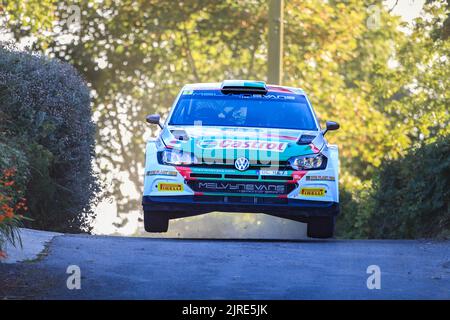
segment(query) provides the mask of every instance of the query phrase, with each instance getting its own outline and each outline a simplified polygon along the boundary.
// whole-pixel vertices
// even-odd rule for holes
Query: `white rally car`
[[[333,236],[336,215],[339,211],[338,172],[338,148],[328,144],[324,137],[326,131],[339,129],[338,123],[329,121],[322,131],[306,94],[299,88],[267,85],[260,81],[227,80],[220,83],[203,83],[184,86],[176,99],[165,123],[161,124],[159,115],[147,115],[147,122],[159,125],[162,129],[157,139],[147,141],[143,201],[145,230],[149,232],[167,232],[169,220],[216,211],[262,213],[308,223],[307,233],[309,237],[326,238]]]

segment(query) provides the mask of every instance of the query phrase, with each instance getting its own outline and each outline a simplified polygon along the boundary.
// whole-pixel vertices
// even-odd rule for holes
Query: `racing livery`
[[[226,80],[221,83],[193,84],[184,86],[177,97],[165,123],[161,124],[159,115],[147,115],[147,122],[160,125],[161,129],[159,136],[147,142],[146,149],[143,202],[145,230],[149,232],[167,232],[169,220],[216,211],[265,213],[275,216],[308,223],[308,236],[319,238],[333,237],[335,218],[339,211],[338,170],[338,148],[328,144],[324,136],[327,131],[339,129],[338,123],[329,121],[325,130],[321,130],[311,105],[303,90],[291,87],[267,85],[261,81]]]

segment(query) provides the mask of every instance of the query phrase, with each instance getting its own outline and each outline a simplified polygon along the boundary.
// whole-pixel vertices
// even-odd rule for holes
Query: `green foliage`
[[[404,158],[387,162],[380,172],[374,191],[375,209],[370,218],[370,230],[367,234],[373,238],[428,238],[443,235],[450,236],[450,137],[444,137],[436,142],[416,149],[411,152]]]
[[[92,214],[91,204],[99,187],[92,170],[92,161],[94,153],[94,137],[95,129],[91,118],[89,89],[74,68],[67,64],[41,56],[29,54],[1,44],[0,49],[0,96],[1,100],[0,111],[1,118],[0,127],[0,141],[8,145],[19,149],[27,161],[27,171],[30,175],[26,182],[26,197],[30,211],[29,216],[35,221],[28,223],[33,227],[61,231],[74,231],[89,230],[87,223]]]
[[[354,183],[352,184],[341,184],[340,189],[340,197],[341,213],[338,217],[336,224],[336,236],[340,238],[368,238],[370,230],[369,220],[374,210],[374,202],[372,198],[372,187],[370,183]]]
[[[5,243],[9,243],[13,245],[21,245],[20,233],[18,228],[22,225],[22,215],[26,206],[24,198],[24,192],[28,178],[29,173],[28,168],[28,163],[24,154],[20,151],[3,143],[0,140],[0,260],[5,254],[1,252]]]
[[[5,143],[0,140],[0,172],[3,173],[3,171],[8,169],[15,168],[16,172],[14,181],[16,185],[19,190],[24,190],[28,181],[29,177],[29,164],[26,157],[24,153],[15,147],[10,146],[10,145]]]
[[[366,185],[352,188],[351,192],[344,190],[342,197],[343,214],[339,217],[337,229],[339,237],[346,238],[429,238],[450,237],[450,137],[444,137],[433,143],[412,150],[404,157],[385,162],[374,178],[374,186]]]

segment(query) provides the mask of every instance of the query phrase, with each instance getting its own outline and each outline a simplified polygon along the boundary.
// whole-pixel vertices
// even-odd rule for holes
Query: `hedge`
[[[384,162],[373,180],[373,186],[367,185],[359,190],[354,191],[352,196],[344,192],[342,216],[338,219],[338,233],[341,237],[362,238],[396,238],[400,239],[435,238],[450,238],[450,136],[438,138],[436,142],[424,145],[409,152],[404,158]]]
[[[372,226],[369,236],[379,238],[416,238],[445,237],[450,235],[450,137],[444,137],[437,142],[418,148],[400,160],[387,162],[379,176],[374,194],[374,202],[376,210],[372,214],[370,222]]]
[[[93,217],[92,205],[95,201],[99,186],[92,167],[95,141],[95,127],[91,119],[91,108],[89,90],[85,82],[75,69],[69,64],[42,56],[19,51],[4,44],[0,44],[0,141],[18,149],[25,154],[30,173],[25,195],[28,202],[29,216],[35,221],[27,223],[30,227],[57,231],[69,232],[90,231],[89,222]]]

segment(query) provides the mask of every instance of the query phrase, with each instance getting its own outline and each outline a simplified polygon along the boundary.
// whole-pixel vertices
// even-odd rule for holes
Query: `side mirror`
[[[153,124],[157,124],[161,129],[162,127],[162,126],[160,122],[160,115],[158,114],[154,114],[150,115],[147,115],[146,120],[148,123]]]
[[[323,133],[324,136],[328,131],[331,131],[339,129],[339,127],[340,127],[338,123],[333,121],[327,121],[326,124],[326,128]]]

